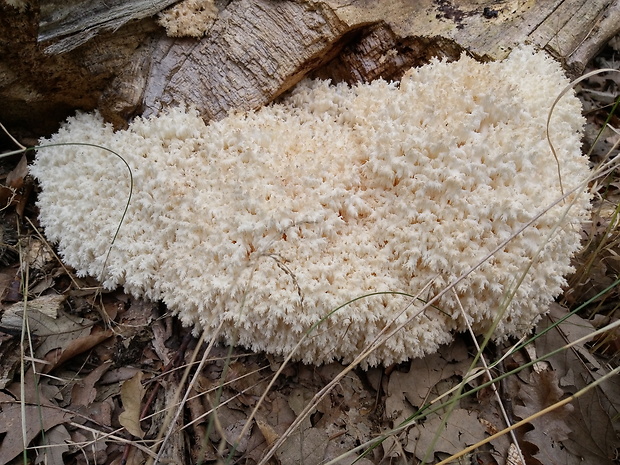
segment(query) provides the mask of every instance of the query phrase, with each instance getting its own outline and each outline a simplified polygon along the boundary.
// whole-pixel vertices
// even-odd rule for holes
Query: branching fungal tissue
[[[501,314],[495,338],[526,334],[562,290],[573,254],[579,249],[581,224],[588,218],[589,200],[585,185],[590,170],[579,146],[583,122],[580,103],[571,92],[560,101],[551,117],[550,132],[558,160],[564,193],[573,191],[562,203],[557,163],[546,139],[546,122],[553,101],[568,83],[559,65],[544,54],[522,46],[502,62],[480,63],[466,56],[453,63],[439,61],[408,71],[399,84],[380,81],[350,87],[321,81],[303,81],[283,101],[254,112],[234,114],[206,125],[194,109],[172,108],[155,118],[134,120],[126,131],[116,131],[97,114],[78,114],[42,145],[80,142],[105,146],[120,153],[133,172],[133,193],[125,219],[110,250],[130,192],[129,170],[119,158],[97,147],[71,145],[40,149],[31,171],[40,183],[40,222],[65,261],[80,275],[101,278],[106,289],[122,286],[130,294],[164,302],[185,323],[212,333],[221,323],[223,341],[274,354],[288,354],[314,324],[324,319],[305,339],[294,357],[307,363],[350,362],[386,328],[402,327],[363,361],[363,367],[393,363],[435,351],[468,326],[462,312],[477,333],[484,333]],[[481,265],[423,312],[425,303],[482,261]],[[497,253],[484,260],[496,247],[508,241]],[[542,211],[544,215],[519,232]],[[327,317],[333,310],[358,297]]]

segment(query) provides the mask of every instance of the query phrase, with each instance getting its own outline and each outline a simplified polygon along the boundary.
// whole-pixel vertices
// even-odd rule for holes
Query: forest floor
[[[537,327],[535,340],[514,350],[516,341],[488,346],[478,358],[474,339],[464,334],[435,354],[395,366],[349,371],[335,383],[330,383],[346,368],[336,363],[317,367],[283,362],[282,358],[216,346],[205,352],[208,342],[197,339],[159,304],[135,299],[119,290],[102,294],[95,281],[77,278],[61,264],[37,227],[34,185],[27,175],[26,157],[0,165],[0,182],[5,186],[0,193],[3,208],[0,244],[0,443],[0,464],[38,463],[55,464],[139,464],[156,458],[162,463],[257,463],[317,465],[354,451],[335,464],[436,463],[460,452],[464,456],[452,463],[503,464],[609,464],[620,462],[620,384],[618,376],[603,378],[619,367],[620,329],[605,329],[619,320],[620,233],[618,229],[620,178],[617,170],[602,182],[595,197],[592,223],[584,227],[585,251],[575,259],[576,272],[564,294]],[[589,151],[620,90],[619,74],[595,75],[577,87],[588,119],[585,149]],[[593,165],[607,155],[620,136],[607,128],[590,153]],[[608,46],[592,64],[592,69],[607,67],[620,68],[620,52]],[[509,425],[519,425],[509,434],[494,436]],[[609,120],[614,128],[620,127],[618,115]],[[305,408],[308,414],[288,431]],[[27,307],[20,290],[28,288]],[[558,403],[544,416],[536,414]],[[502,380],[488,386],[489,377]],[[411,417],[417,420],[401,427]]]

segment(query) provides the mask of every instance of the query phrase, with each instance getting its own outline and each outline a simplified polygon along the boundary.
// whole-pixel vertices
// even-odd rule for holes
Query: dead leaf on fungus
[[[133,435],[140,438],[144,438],[144,432],[141,428],[140,421],[142,401],[145,391],[142,385],[143,372],[139,372],[130,379],[124,382],[121,389],[121,398],[124,409],[119,418],[119,423],[123,426]]]

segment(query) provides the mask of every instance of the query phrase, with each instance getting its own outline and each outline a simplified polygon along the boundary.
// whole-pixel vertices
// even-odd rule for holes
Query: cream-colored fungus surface
[[[223,338],[228,342],[277,354],[287,354],[312,325],[346,301],[377,291],[395,291],[416,295],[430,283],[420,300],[394,295],[367,296],[337,311],[312,332],[294,357],[306,362],[351,361],[387,325],[410,321],[365,361],[366,366],[393,363],[432,352],[466,328],[456,294],[477,333],[489,328],[511,286],[530,267],[495,332],[497,338],[527,333],[563,288],[573,254],[580,248],[580,225],[588,216],[589,198],[583,187],[566,217],[564,211],[575,195],[550,210],[465,279],[424,313],[421,306],[561,197],[556,161],[546,140],[546,120],[553,101],[568,82],[559,65],[545,55],[523,47],[502,62],[481,64],[465,56],[453,63],[438,62],[407,72],[400,83],[375,82],[352,87],[320,81],[303,81],[284,101],[250,113],[232,114],[222,121],[205,124],[196,111],[173,108],[154,118],[134,120],[127,130],[115,132],[98,114],[80,114],[68,120],[58,133],[41,143],[83,142],[108,147],[120,153],[132,169],[134,184],[130,207],[106,263],[106,257],[131,189],[127,166],[108,152],[89,146],[59,146],[39,150],[32,172],[41,185],[39,218],[48,238],[57,245],[63,260],[80,274],[101,278],[106,289],[123,286],[128,293],[162,301],[186,323],[211,332],[223,321]],[[556,107],[550,126],[566,192],[582,184],[589,174],[587,159],[581,154],[580,137],[584,122],[579,101],[570,92]]]

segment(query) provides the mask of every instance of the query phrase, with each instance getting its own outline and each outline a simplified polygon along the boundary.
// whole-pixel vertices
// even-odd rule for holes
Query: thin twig
[[[480,355],[480,360],[483,365],[489,380],[493,379],[490,369],[479,345],[472,327],[471,326],[456,290],[454,290],[455,297],[461,312],[468,328],[468,330],[471,335],[477,350]],[[511,425],[511,421],[505,408],[501,397],[497,389],[495,384],[491,384],[491,388],[497,401],[507,427]],[[512,441],[516,448],[521,464],[525,464],[526,463],[514,431],[510,431],[510,434]]]
[[[163,375],[169,374],[182,362],[186,350],[193,338],[191,332],[188,332],[185,336],[173,359],[162,369]],[[154,386],[140,414],[140,421],[144,420],[156,398],[161,385],[158,381]],[[127,443],[125,446],[122,457],[120,461],[120,465],[126,465],[132,445],[132,443]]]
[[[605,380],[620,373],[620,368],[619,366],[602,377],[589,384],[574,394],[544,409],[539,411],[532,415],[496,433],[473,445],[468,447],[446,459],[441,461],[436,465],[445,465],[452,462],[461,457],[473,451],[479,447],[491,441],[500,437],[509,432],[511,432],[520,427],[527,424],[536,419],[571,402],[595,387]]]

